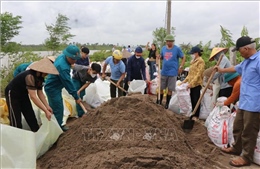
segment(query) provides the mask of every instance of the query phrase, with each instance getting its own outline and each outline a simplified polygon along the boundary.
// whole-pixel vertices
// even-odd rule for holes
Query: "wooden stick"
[[[191,116],[193,116],[196,112],[198,108],[205,93],[213,77],[216,72],[216,69],[213,69],[212,74],[211,72],[210,78],[209,78],[207,83],[206,86],[205,86],[203,91],[201,95],[200,96],[199,100],[198,100],[196,105],[193,111]],[[216,66],[220,66],[219,65],[224,55],[222,54],[219,59],[216,65]]]
[[[87,114],[87,111],[83,104],[82,103],[81,101],[79,104],[83,110],[85,114],[86,112]]]
[[[123,88],[121,86],[117,86],[116,83],[113,82],[110,78],[106,78],[106,80],[107,80],[114,85],[123,91],[123,92],[128,93],[128,91],[127,91]]]
[[[160,105],[160,97],[161,91],[160,93],[161,89],[161,80],[160,67],[160,58],[158,61],[158,75],[159,79],[158,77],[159,81],[158,84],[159,82],[158,87],[158,101]]]

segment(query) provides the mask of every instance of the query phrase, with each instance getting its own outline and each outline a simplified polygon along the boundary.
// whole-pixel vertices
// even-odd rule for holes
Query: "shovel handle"
[[[198,108],[205,93],[213,77],[216,72],[216,69],[213,69],[212,74],[211,72],[210,78],[209,78],[207,83],[201,95],[200,96],[199,100],[198,100],[196,105],[192,113],[191,117],[195,114]],[[225,54],[222,54],[219,59],[216,65],[217,66],[219,66],[220,63],[224,55]]]
[[[115,82],[113,82],[110,78],[106,78],[106,80],[107,80],[114,85],[123,91],[123,92],[128,93],[125,89],[120,86],[117,86]]]
[[[87,114],[87,111],[83,104],[82,103],[81,101],[79,104],[83,110],[85,114],[86,112]]]

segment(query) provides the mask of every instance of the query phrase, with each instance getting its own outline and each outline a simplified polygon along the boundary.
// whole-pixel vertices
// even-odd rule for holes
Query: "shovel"
[[[86,115],[87,111],[83,104],[82,103],[81,101],[79,104],[83,110]]]
[[[193,129],[194,123],[196,121],[192,120],[192,117],[196,112],[198,108],[205,93],[213,77],[216,72],[216,69],[214,69],[211,74],[205,87],[204,88],[204,89],[201,95],[200,96],[199,100],[198,100],[196,105],[193,111],[191,116],[190,116],[189,120],[184,120],[184,122],[182,126],[182,128],[185,132],[189,132]],[[219,59],[216,65],[216,66],[220,66],[219,65],[223,57],[223,54],[222,54]]]
[[[123,88],[121,86],[117,86],[116,83],[111,80],[109,79],[111,78],[104,78],[114,85],[124,92],[125,92],[127,96],[128,92],[129,91],[127,91]]]

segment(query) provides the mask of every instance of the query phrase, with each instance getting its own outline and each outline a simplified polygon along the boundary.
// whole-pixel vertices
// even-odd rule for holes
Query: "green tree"
[[[22,23],[21,18],[23,17],[19,16],[13,16],[13,14],[8,12],[4,12],[6,13],[0,14],[1,26],[1,52],[7,53],[11,51],[10,48],[13,49],[12,44],[17,45],[17,44],[12,43],[11,45],[9,44],[11,39],[16,36],[19,35],[19,29],[20,29],[23,27],[19,25]]]
[[[152,34],[153,34],[154,40],[153,38],[153,43],[158,44],[156,45],[161,47],[165,45],[165,40],[164,40],[167,34],[167,32],[166,28],[160,27],[161,28],[156,28],[156,30],[154,30]],[[171,33],[174,37],[175,36],[174,33],[175,29],[173,26],[171,29]]]
[[[48,25],[46,24],[45,23],[47,32],[48,30],[49,36],[45,41],[44,43],[47,48],[53,51],[53,55],[54,54],[68,43],[71,38],[75,36],[76,35],[73,35],[69,32],[71,28],[68,25],[69,18],[59,13],[57,17],[56,16],[56,20],[55,24]]]
[[[232,39],[232,34],[231,32],[220,25],[221,29],[220,31],[221,33],[221,37],[222,35],[221,40],[219,46],[219,47],[223,47],[228,48],[235,46],[235,44]]]

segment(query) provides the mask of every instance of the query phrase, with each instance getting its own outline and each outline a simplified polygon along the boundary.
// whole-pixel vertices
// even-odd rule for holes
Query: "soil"
[[[206,129],[201,121],[195,123],[193,129],[188,133],[183,131],[181,127],[183,123],[187,118],[165,109],[163,106],[155,104],[155,100],[154,96],[146,95],[133,95],[118,98],[114,98],[104,103],[96,109],[92,109],[88,106],[86,106],[89,113],[81,118],[70,118],[67,124],[71,129],[61,135],[56,143],[52,146],[50,150],[37,160],[37,169],[55,168],[72,169],[115,169],[119,168],[126,169],[132,168],[137,169],[151,168],[156,169],[181,169],[196,168],[200,169],[227,168],[232,168],[227,164],[232,156],[223,153],[208,139]],[[259,168],[259,166],[252,165],[246,168]]]

